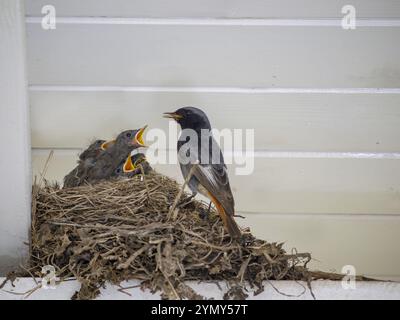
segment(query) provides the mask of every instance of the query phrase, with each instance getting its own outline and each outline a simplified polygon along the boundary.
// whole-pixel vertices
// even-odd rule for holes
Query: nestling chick
[[[122,163],[121,163],[118,167],[114,172],[113,176],[118,177],[124,177],[131,178],[136,175],[138,174],[142,174],[142,170],[143,170],[143,174],[147,174],[153,170],[149,163],[148,162],[144,154],[140,153],[138,153],[133,155],[129,155],[127,159]]]
[[[100,153],[104,151],[103,145],[107,142],[104,140],[96,140],[85,150],[79,155],[79,159],[78,164],[73,170],[64,177],[64,182],[63,187],[74,187],[80,185],[83,177],[88,168],[94,165],[95,162]]]
[[[95,140],[90,146],[79,155],[79,159],[82,161],[89,160],[91,159],[92,160],[96,158],[101,152],[105,150],[103,147],[103,145],[107,142],[104,140]]]
[[[104,150],[98,157],[94,165],[90,167],[84,179],[87,182],[92,183],[112,177],[116,169],[121,163],[125,161],[133,150],[140,147],[145,147],[143,139],[143,134],[147,126],[137,130],[128,130],[120,133],[115,141]]]

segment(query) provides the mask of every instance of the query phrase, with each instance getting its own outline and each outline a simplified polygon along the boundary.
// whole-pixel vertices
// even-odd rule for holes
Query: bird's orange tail
[[[227,214],[226,210],[223,207],[218,201],[218,200],[211,196],[212,201],[216,207],[219,214],[224,224],[225,228],[233,239],[240,239],[242,235],[241,231],[234,218],[232,215]]]

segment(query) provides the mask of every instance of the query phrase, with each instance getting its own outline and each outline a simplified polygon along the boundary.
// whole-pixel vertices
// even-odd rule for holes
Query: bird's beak
[[[137,132],[134,138],[134,142],[140,146],[141,147],[147,147],[144,142],[143,138],[143,134],[145,130],[147,127],[147,125],[146,125]]]
[[[104,142],[101,146],[101,148],[103,151],[110,147],[111,145],[115,143],[116,140],[109,140],[111,141]]]
[[[124,173],[128,173],[134,171],[136,168],[132,162],[131,156],[129,155],[125,162],[123,166],[123,171]]]
[[[178,114],[177,114],[174,112],[165,112],[164,114],[163,112],[163,117],[165,118],[169,118],[173,119],[177,121],[183,118],[182,117],[182,116]]]

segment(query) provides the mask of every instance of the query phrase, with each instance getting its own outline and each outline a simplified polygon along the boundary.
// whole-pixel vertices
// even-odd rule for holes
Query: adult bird
[[[194,196],[198,193],[202,194],[213,202],[223,222],[226,229],[233,239],[239,239],[241,236],[241,231],[234,219],[234,198],[231,190],[224,160],[222,153],[216,141],[211,134],[211,125],[207,116],[202,110],[192,107],[185,107],[172,112],[164,113],[164,117],[173,119],[178,122],[183,130],[177,144],[179,162],[183,177],[186,179],[192,170],[192,175],[188,183],[188,185]]]
[[[94,165],[98,156],[105,150],[104,148],[105,140],[96,140],[85,150],[79,155],[78,165],[69,173],[64,177],[64,182],[63,187],[74,187],[80,185],[82,179],[85,175],[85,173],[90,167]]]
[[[122,162],[126,160],[132,151],[140,147],[146,147],[143,140],[143,134],[147,126],[137,130],[127,130],[120,133],[117,137],[98,157],[95,164],[89,169],[85,177],[85,182],[92,183],[112,177],[116,169]]]

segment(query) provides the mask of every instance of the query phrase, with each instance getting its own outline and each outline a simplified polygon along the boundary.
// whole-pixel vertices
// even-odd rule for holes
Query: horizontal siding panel
[[[286,87],[322,88],[383,87],[393,88],[400,87],[400,42],[394,40],[400,38],[400,28],[393,27],[381,28],[366,27],[347,32],[339,27],[271,27],[207,26],[119,25],[58,25],[56,30],[43,30],[40,24],[28,24],[27,39],[29,84],[58,85],[180,86]]]
[[[242,225],[250,226],[255,235],[270,241],[285,241],[285,248],[289,251],[295,247],[300,252],[311,252],[314,259],[309,266],[313,269],[340,272],[345,265],[353,265],[356,269],[357,274],[361,274],[394,280],[400,277],[400,252],[398,245],[400,238],[400,218],[328,217],[281,216],[257,215],[252,215],[246,215],[246,219],[236,219]]]
[[[352,159],[271,159],[255,158],[253,174],[244,176],[235,175],[235,165],[230,165],[229,170],[232,189],[235,196],[237,210],[248,212],[279,213],[332,214],[400,214],[400,160]],[[59,151],[50,163],[47,175],[48,179],[61,181],[64,175],[74,167],[76,159],[75,152]],[[182,182],[181,174],[177,165],[154,165],[158,171]],[[47,157],[46,153],[35,151],[33,155],[33,174],[38,174],[43,167]],[[154,162],[153,158],[149,157],[150,162]]]
[[[41,15],[41,7],[50,3],[55,6],[59,16],[100,16],[123,17],[194,17],[237,18],[283,18],[342,17],[341,8],[350,2],[345,0],[253,0],[249,1],[235,0],[165,0],[161,2],[157,0],[67,0],[26,0],[27,15]],[[355,6],[359,17],[400,17],[400,5],[398,0],[352,0],[351,4]]]
[[[168,121],[162,117],[162,112],[175,110],[179,106],[200,106],[209,116],[213,126],[218,129],[231,128],[242,129],[255,128],[255,148],[259,150],[280,151],[316,151],[329,152],[333,151],[344,152],[400,152],[400,94],[253,94],[177,93],[103,92],[65,92],[31,91],[30,96],[31,109],[32,145],[37,148],[44,147],[80,148],[94,137],[102,137],[107,139],[126,128],[137,127],[148,124],[150,128],[158,128],[168,132]]]

